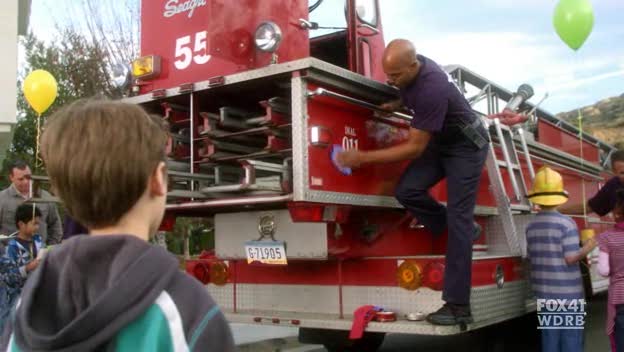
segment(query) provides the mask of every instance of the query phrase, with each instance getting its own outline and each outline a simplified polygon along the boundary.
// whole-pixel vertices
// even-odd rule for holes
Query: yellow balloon
[[[52,105],[56,98],[58,89],[56,80],[50,73],[44,70],[35,70],[30,73],[23,82],[23,92],[26,99],[29,104],[37,113],[41,114],[47,110]]]

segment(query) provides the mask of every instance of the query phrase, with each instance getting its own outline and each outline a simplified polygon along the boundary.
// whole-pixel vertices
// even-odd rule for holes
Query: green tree
[[[81,98],[97,96],[104,96],[114,98],[121,97],[122,91],[113,82],[107,68],[107,53],[95,42],[91,42],[77,32],[71,29],[66,29],[61,31],[58,39],[50,43],[43,42],[31,34],[25,37],[22,42],[25,53],[25,63],[21,68],[17,86],[18,96],[18,120],[14,130],[13,139],[2,166],[2,175],[8,175],[9,165],[18,159],[27,161],[34,169],[37,132],[36,125],[37,114],[31,109],[25,99],[21,88],[23,80],[30,71],[37,69],[43,69],[49,72],[56,78],[58,85],[58,96],[54,104],[44,114],[41,121],[42,125],[46,117],[62,106]],[[34,170],[38,174],[45,174],[45,169]],[[8,179],[4,177],[2,186],[6,187]]]

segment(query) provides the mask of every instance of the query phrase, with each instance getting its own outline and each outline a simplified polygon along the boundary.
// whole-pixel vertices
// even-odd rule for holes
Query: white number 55
[[[191,44],[191,37],[190,35],[179,38],[176,41],[175,56],[177,60],[173,63],[178,70],[183,70],[189,67],[193,60],[196,64],[205,64],[210,60],[211,56],[206,54],[207,48],[206,43],[207,33],[206,31],[196,32],[195,36],[194,51],[187,45]],[[192,56],[194,52],[196,55]]]

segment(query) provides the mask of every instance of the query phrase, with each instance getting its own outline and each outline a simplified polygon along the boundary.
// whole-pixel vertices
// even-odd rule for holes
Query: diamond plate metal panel
[[[345,316],[350,314],[362,305],[371,304],[381,306],[388,310],[397,312],[400,317],[408,313],[421,312],[430,313],[441,307],[444,303],[441,298],[441,292],[432,290],[428,288],[421,288],[414,291],[410,291],[397,287],[370,287],[352,286],[343,288],[344,295],[343,299]],[[527,295],[527,284],[524,280],[519,282],[506,283],[500,290],[496,285],[474,288],[471,293],[471,307],[475,321],[484,321],[492,319],[501,314],[518,314],[526,311],[525,302]]]
[[[489,247],[488,254],[495,255],[515,256],[509,247],[508,241],[503,223],[503,219],[498,216],[488,217],[487,223],[486,234]],[[526,236],[525,232],[527,227],[534,215],[532,214],[518,214],[513,215],[513,219],[516,231],[516,236],[518,244],[522,250],[526,253]]]
[[[317,313],[332,314],[336,315],[339,311],[338,286],[306,285],[265,285],[239,284],[237,287],[237,308],[240,310],[254,310],[284,312]]]
[[[218,286],[211,284],[205,286],[208,292],[218,305],[224,310],[233,310],[234,307],[233,300],[234,285],[230,284],[223,286]]]
[[[307,190],[305,194],[306,199],[313,202],[317,202],[339,204],[346,204],[348,205],[357,204],[361,206],[380,206],[387,207],[400,208],[403,206],[393,197],[383,196],[361,195],[349,193],[345,193],[325,191]]]
[[[273,289],[267,285],[241,285],[237,289],[238,297],[245,300],[244,304],[239,305],[238,313],[234,314],[225,307],[226,316],[230,322],[252,323],[255,318],[261,318],[259,324],[275,325],[274,319],[279,319],[281,325],[292,325],[292,320],[297,320],[302,327],[349,330],[351,326],[350,313],[361,305],[368,304],[380,305],[397,312],[398,321],[385,323],[371,322],[366,331],[432,335],[447,335],[461,333],[459,326],[435,326],[424,321],[414,322],[405,320],[402,314],[420,310],[426,313],[434,311],[442,304],[440,292],[424,289],[416,291],[408,291],[393,287],[357,287],[349,286],[343,287],[346,319],[340,319],[338,315],[337,294],[337,287],[321,286],[300,286],[276,285]],[[522,315],[534,309],[534,300],[527,300],[527,283],[522,281],[505,284],[500,290],[496,285],[480,287],[473,290],[471,301],[475,323],[468,325],[468,330],[475,329]]]
[[[305,80],[299,76],[296,76],[291,79],[292,125],[293,182],[293,186],[294,200],[300,201],[305,200],[305,192],[308,188],[309,178],[307,145],[308,147],[307,118],[307,88]]]

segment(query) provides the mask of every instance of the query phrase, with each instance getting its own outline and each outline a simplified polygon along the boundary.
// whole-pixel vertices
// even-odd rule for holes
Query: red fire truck
[[[324,1],[266,0],[226,1],[212,0],[142,0],[141,57],[133,62],[134,96],[126,99],[166,118],[171,128],[172,143],[169,163],[171,184],[165,224],[181,216],[214,218],[216,258],[189,262],[188,271],[202,281],[232,322],[299,327],[302,341],[323,343],[331,350],[376,350],[386,333],[451,335],[512,319],[536,310],[527,279],[524,230],[533,210],[525,197],[535,169],[546,163],[563,174],[571,202],[579,202],[598,190],[609,175],[604,168],[613,148],[532,104],[515,100],[522,97],[461,66],[445,66],[450,78],[462,89],[491,133],[490,154],[480,182],[475,218],[485,231],[473,248],[471,305],[475,323],[465,326],[433,326],[421,318],[440,307],[445,265],[446,236],[434,237],[425,229],[412,226],[410,217],[394,198],[394,187],[405,163],[366,166],[344,175],[331,161],[332,146],[371,150],[400,143],[408,131],[410,115],[383,113],[377,106],[397,97],[397,90],[385,84],[380,57],[385,46],[378,0],[348,0],[331,11],[345,15],[345,26],[327,34],[314,36],[323,26],[309,17]],[[366,305],[382,306],[384,313],[368,324],[364,337],[354,342],[347,339],[356,308]],[[510,127],[488,117],[512,103],[530,120]],[[587,296],[606,289],[608,283],[596,274],[591,258],[582,266]],[[609,226],[609,219],[576,216],[579,227],[599,231]],[[444,181],[430,192],[442,202],[447,198]]]

